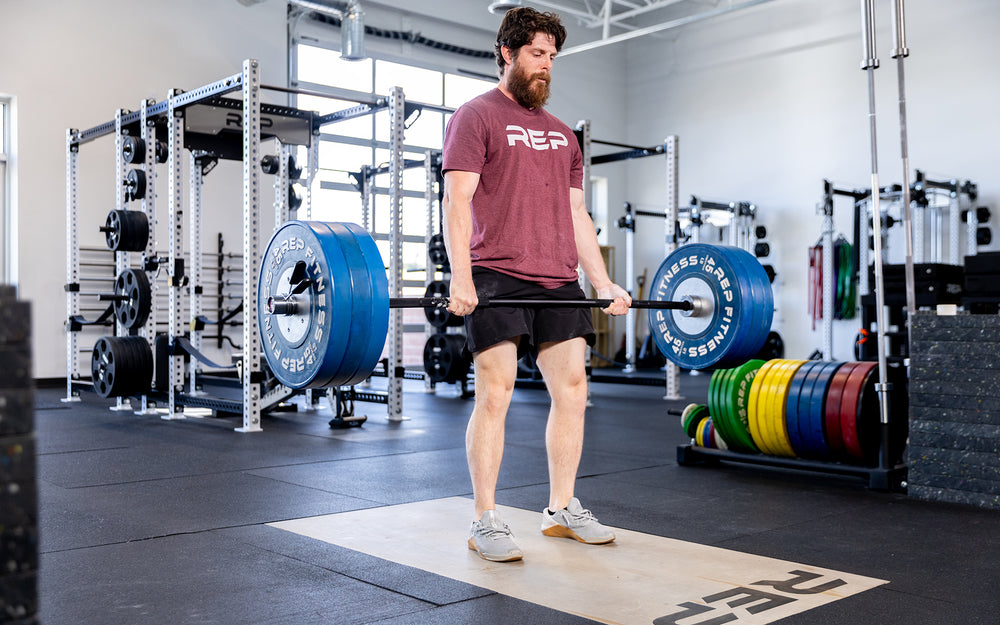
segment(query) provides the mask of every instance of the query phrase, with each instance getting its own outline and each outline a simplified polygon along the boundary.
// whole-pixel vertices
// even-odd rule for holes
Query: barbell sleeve
[[[494,299],[480,298],[476,308],[491,307],[527,307],[531,306],[544,307],[608,308],[614,301],[610,299],[584,299],[568,300],[546,299]],[[389,298],[389,308],[447,308],[450,302],[448,297],[422,297],[420,298]],[[690,311],[694,309],[694,303],[690,301],[675,301],[633,300],[630,308],[643,309],[668,309]]]

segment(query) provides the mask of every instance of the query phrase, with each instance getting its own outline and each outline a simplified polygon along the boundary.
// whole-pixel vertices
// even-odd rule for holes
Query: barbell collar
[[[273,315],[294,315],[298,314],[298,303],[293,300],[275,300],[273,297],[268,299],[267,304],[267,312]]]

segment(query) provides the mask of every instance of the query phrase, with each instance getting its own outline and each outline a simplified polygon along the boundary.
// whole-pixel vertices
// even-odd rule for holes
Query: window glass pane
[[[359,172],[362,165],[371,164],[371,148],[364,146],[359,146],[325,141],[320,144],[319,164],[322,170],[337,172]]]
[[[365,59],[358,61],[347,61],[340,59],[340,52],[301,44],[298,47],[298,80],[370,93],[372,89],[372,59]]]
[[[403,189],[409,191],[416,191],[425,194],[427,181],[426,170],[425,166],[421,166],[404,170],[403,175]],[[407,160],[414,160],[414,155],[406,155]],[[423,161],[423,159],[418,157],[419,160]],[[422,231],[417,234],[423,234]]]
[[[313,193],[312,219],[322,221],[352,222],[360,225],[362,221],[361,206],[361,194],[345,191],[321,189]]]
[[[427,218],[428,220],[426,202],[423,198],[403,198],[402,209],[403,233],[406,235],[414,235],[422,237],[426,236]],[[422,269],[426,264],[426,251],[425,249],[420,253],[424,255],[417,265]]]
[[[433,149],[441,149],[443,142],[442,132],[443,128],[443,113],[435,111],[422,110],[419,117],[405,130],[404,139],[406,145],[416,146]]]
[[[372,122],[371,115],[363,115],[353,119],[327,124],[322,127],[321,132],[360,138],[370,138],[372,131]],[[358,103],[337,99],[301,95],[297,97],[296,108],[308,111],[315,111],[321,114],[327,114],[348,109],[358,105]]]
[[[402,87],[407,100],[438,104],[442,103],[442,94],[443,74],[438,71],[383,61],[376,61],[375,68],[375,92],[381,95],[388,95],[391,89],[396,86]]]
[[[445,93],[444,105],[453,108],[457,108],[462,104],[475,97],[495,87],[498,82],[485,80],[452,74],[446,74],[444,79]]]

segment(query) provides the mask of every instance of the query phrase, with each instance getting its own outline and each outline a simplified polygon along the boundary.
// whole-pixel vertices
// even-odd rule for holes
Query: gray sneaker
[[[468,545],[469,549],[477,551],[481,557],[487,560],[501,562],[514,561],[522,559],[523,554],[513,540],[513,535],[510,529],[500,518],[496,510],[486,510],[480,520],[472,523]]]
[[[572,538],[587,544],[602,544],[609,543],[615,540],[615,534],[608,528],[599,523],[591,512],[583,508],[578,499],[573,497],[566,508],[553,512],[546,508],[542,513],[541,532],[547,536]]]

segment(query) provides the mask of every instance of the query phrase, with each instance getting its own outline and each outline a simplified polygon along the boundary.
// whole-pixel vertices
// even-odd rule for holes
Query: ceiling
[[[556,11],[565,18],[574,18],[581,26],[596,30],[594,41],[563,49],[562,56],[663,31],[771,1],[767,0],[524,0],[505,3],[495,2],[487,4],[515,5],[523,3],[537,8]]]

